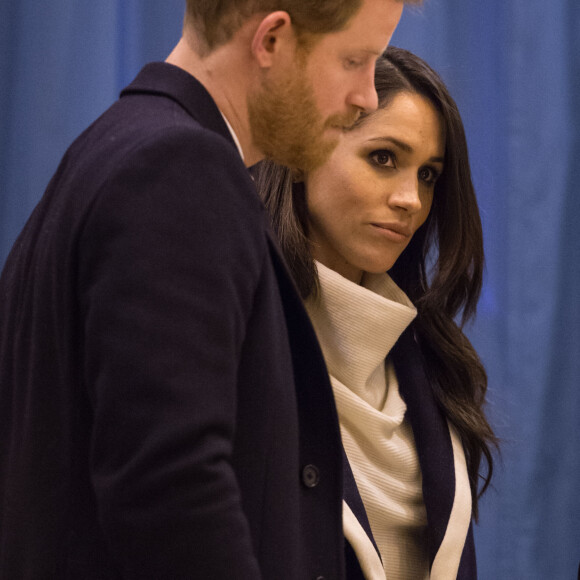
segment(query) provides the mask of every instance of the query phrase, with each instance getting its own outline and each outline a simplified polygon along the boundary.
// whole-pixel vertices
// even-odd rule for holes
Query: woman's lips
[[[400,242],[409,240],[412,235],[411,230],[408,225],[394,222],[374,222],[370,224],[372,225],[378,233],[394,241]]]

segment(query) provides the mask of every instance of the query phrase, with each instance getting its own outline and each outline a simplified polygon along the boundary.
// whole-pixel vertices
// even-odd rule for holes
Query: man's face
[[[371,112],[377,108],[377,97],[374,85],[374,70],[376,59],[385,49],[401,17],[403,3],[398,0],[364,0],[361,8],[343,30],[322,36],[308,51],[298,48],[291,65],[264,81],[260,89],[249,97],[248,102],[253,141],[265,156],[294,169],[309,172],[324,163],[338,142],[342,128],[352,125],[363,111]]]
[[[294,68],[285,78],[275,82],[268,80],[263,83],[259,91],[248,99],[248,105],[253,142],[266,157],[287,166],[296,171],[310,171],[323,164],[337,144],[339,127],[349,126],[353,124],[359,115],[359,111],[353,109],[342,115],[332,115],[327,118],[323,117],[317,105],[312,84],[305,73],[306,62],[300,58],[295,64]]]

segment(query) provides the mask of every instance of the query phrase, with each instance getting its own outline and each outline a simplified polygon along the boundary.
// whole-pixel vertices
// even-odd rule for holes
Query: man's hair
[[[288,13],[298,34],[315,35],[338,31],[344,28],[352,17],[361,7],[363,0],[186,0],[185,28],[192,26],[199,38],[205,45],[205,53],[210,52],[217,47],[228,42],[247,19],[257,13],[269,13],[280,10]]]

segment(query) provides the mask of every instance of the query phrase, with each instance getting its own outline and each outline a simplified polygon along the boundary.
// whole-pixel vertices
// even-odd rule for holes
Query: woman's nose
[[[415,213],[421,209],[421,201],[419,188],[420,186],[419,181],[416,175],[410,176],[403,176],[403,174],[396,184],[392,184],[395,186],[389,198],[389,205],[399,208],[411,213]]]

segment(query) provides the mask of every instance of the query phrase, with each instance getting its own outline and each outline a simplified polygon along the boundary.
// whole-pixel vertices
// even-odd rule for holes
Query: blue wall
[[[580,391],[580,234],[576,226],[580,216],[580,129],[580,4],[575,0],[522,0],[470,2],[463,0],[427,0],[423,9],[407,8],[392,43],[415,51],[440,72],[456,98],[465,121],[474,177],[484,224],[487,264],[486,280],[478,318],[469,331],[489,371],[489,415],[502,440],[503,457],[495,479],[495,488],[483,499],[481,523],[476,532],[481,579],[574,579],[580,557],[580,448],[579,441]],[[164,59],[180,35],[183,0],[99,0],[53,0],[49,2],[0,0],[0,264],[44,189],[69,143],[106,108],[146,61]]]

